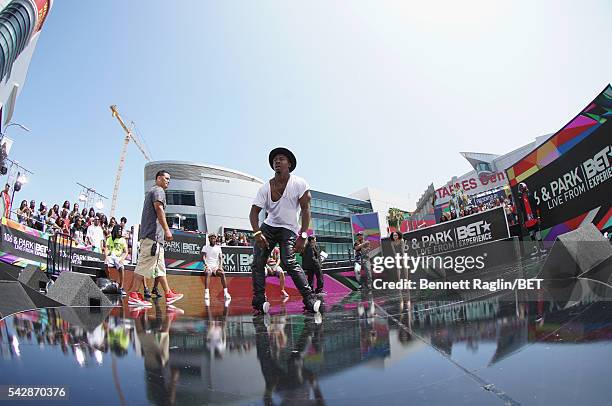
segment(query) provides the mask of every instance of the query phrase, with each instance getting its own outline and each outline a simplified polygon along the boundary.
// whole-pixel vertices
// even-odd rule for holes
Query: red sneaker
[[[166,294],[166,304],[171,304],[183,298],[184,295],[183,294],[174,292],[171,288]]]
[[[128,304],[130,305],[150,307],[152,306],[152,304],[144,299],[140,293],[136,292],[130,292],[128,295]]]

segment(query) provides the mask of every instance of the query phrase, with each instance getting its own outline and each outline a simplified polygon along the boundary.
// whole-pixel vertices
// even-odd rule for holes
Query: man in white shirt
[[[209,304],[210,297],[209,288],[211,275],[217,276],[221,278],[221,283],[223,287],[225,303],[228,304],[231,298],[227,288],[226,279],[223,268],[223,259],[221,246],[217,244],[217,236],[213,233],[208,235],[209,241],[209,245],[202,246],[202,255],[205,266],[204,273],[205,271],[205,277],[204,281],[205,289],[204,297],[207,307]]]
[[[100,227],[99,217],[95,216],[94,219],[94,223],[90,225],[87,229],[86,237],[87,241],[86,242],[91,245],[95,248],[97,252],[101,252],[102,244],[104,239],[104,235],[101,225]]]
[[[285,148],[276,148],[269,153],[269,163],[276,175],[268,182],[261,186],[251,208],[250,215],[250,220],[256,242],[252,267],[253,289],[253,295],[252,305],[257,312],[267,313],[270,306],[265,295],[265,267],[271,252],[277,244],[279,244],[282,267],[291,277],[295,285],[302,295],[304,304],[306,309],[315,313],[319,311],[321,301],[317,299],[308,283],[302,267],[296,262],[295,253],[303,251],[307,237],[307,229],[310,222],[310,203],[311,197],[308,183],[303,179],[290,173],[295,169],[297,162],[293,153]],[[259,214],[263,208],[268,215],[260,228],[259,221]],[[301,209],[301,228],[298,227],[297,218]]]

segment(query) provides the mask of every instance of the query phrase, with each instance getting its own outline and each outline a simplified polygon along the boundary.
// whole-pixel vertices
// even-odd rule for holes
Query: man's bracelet
[[[260,230],[258,231],[254,233],[253,232],[253,237],[255,237],[260,234],[262,234],[262,231]]]

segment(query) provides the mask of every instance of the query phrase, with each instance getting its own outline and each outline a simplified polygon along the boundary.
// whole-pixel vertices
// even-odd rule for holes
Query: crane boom
[[[117,118],[120,124],[126,133],[124,140],[124,142],[120,156],[119,163],[116,175],[111,206],[110,217],[114,216],[117,204],[118,196],[122,173],[126,158],[129,141],[132,140],[144,156],[147,162],[151,162],[151,158],[144,147],[143,147],[138,139],[134,137],[131,130],[126,126],[118,112],[116,106],[112,105],[110,107],[113,117]]]

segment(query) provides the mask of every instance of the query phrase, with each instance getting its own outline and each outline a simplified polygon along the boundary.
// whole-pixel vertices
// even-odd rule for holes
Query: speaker
[[[46,286],[49,280],[46,274],[37,267],[33,265],[27,265],[21,272],[17,280],[31,288],[35,290],[46,290]]]
[[[591,222],[574,230],[558,236],[554,243],[541,271],[539,277],[545,279],[556,279],[575,278],[593,269],[598,265],[602,263],[612,256],[612,245],[605,239],[601,233]]]
[[[36,309],[37,307],[27,294],[23,286],[17,281],[8,281],[0,280],[0,318],[3,318],[14,313],[29,310]]]
[[[48,297],[61,303],[68,306],[113,306],[110,301],[95,284],[89,275],[73,272],[62,272],[50,289],[49,288]]]

